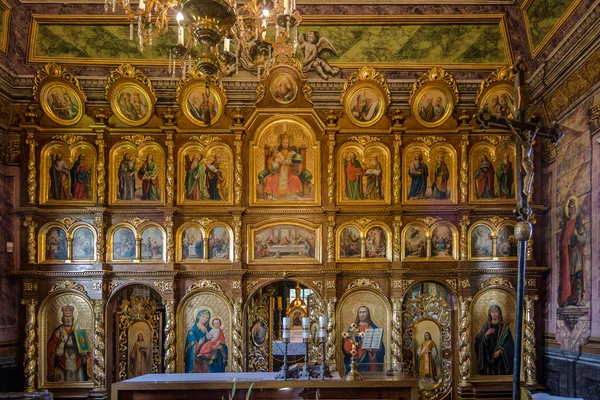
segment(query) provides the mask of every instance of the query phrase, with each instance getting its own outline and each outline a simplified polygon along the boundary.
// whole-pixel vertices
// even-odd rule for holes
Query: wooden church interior
[[[600,0],[284,0],[280,1],[174,0],[177,10],[163,8],[169,1],[0,0],[0,376],[0,392],[20,392],[43,398],[181,398],[203,389],[207,398],[227,396],[235,373],[248,373],[239,385],[241,397],[255,377],[274,376],[285,365],[299,374],[307,359],[316,376],[326,364],[334,379],[256,381],[251,398],[350,398],[446,399],[513,398],[513,350],[521,341],[520,382],[531,392],[587,399],[600,399],[600,314],[599,309],[600,233]],[[199,383],[150,389],[146,374],[162,374],[165,380],[186,373],[202,373]],[[516,338],[519,247],[525,241],[522,322],[522,338]],[[219,17],[195,26],[190,8],[208,7]],[[534,227],[531,239],[520,239],[523,216]],[[558,142],[540,134],[553,126],[563,134]],[[216,373],[233,373],[224,383],[209,381]],[[521,117],[535,128],[526,131],[518,122]],[[344,381],[355,372],[364,381]],[[272,7],[270,17],[260,14],[265,6]]]

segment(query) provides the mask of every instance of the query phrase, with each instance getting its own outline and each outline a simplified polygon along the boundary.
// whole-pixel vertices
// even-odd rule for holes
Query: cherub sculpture
[[[303,72],[315,71],[321,78],[327,80],[329,76],[335,76],[340,72],[339,68],[330,66],[325,60],[319,57],[320,53],[325,50],[329,50],[335,55],[337,55],[337,51],[329,40],[324,37],[320,37],[319,33],[315,31],[310,31],[305,34],[301,32],[298,36],[299,49],[304,51]]]

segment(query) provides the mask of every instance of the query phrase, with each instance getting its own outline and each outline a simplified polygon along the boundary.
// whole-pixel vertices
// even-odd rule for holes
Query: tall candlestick
[[[321,328],[326,328],[327,326],[327,317],[323,315],[319,317],[319,324]]]

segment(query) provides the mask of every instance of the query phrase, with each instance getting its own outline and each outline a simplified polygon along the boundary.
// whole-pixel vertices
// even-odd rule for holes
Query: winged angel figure
[[[335,55],[337,55],[337,51],[329,40],[324,37],[320,37],[319,33],[315,31],[309,31],[305,34],[301,32],[298,36],[299,49],[304,51],[303,72],[308,72],[313,70],[323,79],[327,80],[329,76],[335,76],[340,72],[339,68],[330,66],[325,60],[319,57],[320,53],[325,50],[329,50]]]

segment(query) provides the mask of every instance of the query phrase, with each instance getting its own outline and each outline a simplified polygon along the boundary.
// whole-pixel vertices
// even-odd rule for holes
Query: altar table
[[[333,379],[317,380],[276,380],[273,372],[266,373],[224,373],[190,374],[149,374],[121,382],[112,384],[111,393],[111,400],[175,400],[192,399],[213,400],[229,399],[234,378],[237,382],[234,400],[244,400],[249,387],[253,384],[250,400],[275,399],[335,399],[356,400],[369,399],[414,400],[418,398],[417,380],[410,378],[405,378],[401,375],[387,376],[382,373],[364,373],[362,381],[346,382],[335,373]]]

